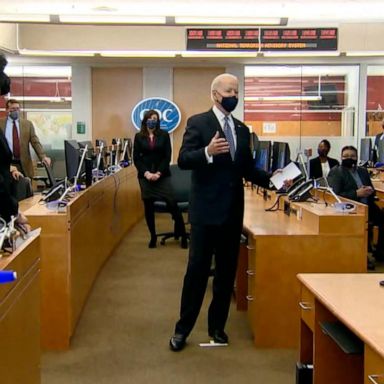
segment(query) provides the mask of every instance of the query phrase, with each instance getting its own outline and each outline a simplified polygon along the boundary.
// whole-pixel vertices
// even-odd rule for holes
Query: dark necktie
[[[20,145],[19,136],[16,123],[17,122],[13,121],[13,133],[12,137],[13,143],[13,155],[14,159],[19,160],[20,160]]]
[[[235,157],[235,145],[234,138],[232,132],[232,130],[229,123],[229,118],[230,117],[226,116],[224,118],[224,125],[223,129],[225,136],[230,148],[230,152],[232,159],[233,161]]]

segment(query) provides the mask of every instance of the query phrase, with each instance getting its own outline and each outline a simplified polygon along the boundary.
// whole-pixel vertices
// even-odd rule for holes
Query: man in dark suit
[[[372,235],[372,225],[377,225],[379,228],[379,237],[374,256],[376,260],[384,260],[384,216],[382,210],[374,202],[375,191],[368,172],[366,168],[357,166],[357,149],[352,146],[345,146],[342,150],[341,157],[342,161],[340,166],[334,167],[330,172],[328,176],[328,182],[336,194],[349,199],[361,202],[368,205],[369,235],[369,244],[371,243]]]
[[[12,153],[9,148],[5,136],[0,129],[0,215],[4,220],[8,222],[12,215],[16,216],[18,211],[18,207],[17,200],[12,196],[11,191],[12,179],[10,171],[10,166],[12,157]]]
[[[310,160],[309,168],[310,178],[315,179],[323,177],[327,177],[331,169],[339,164],[338,160],[328,157],[328,154],[331,148],[331,145],[329,141],[324,139],[319,143],[317,153],[318,151],[318,157],[314,158]]]
[[[214,104],[211,110],[191,117],[188,121],[178,159],[179,168],[192,170],[192,181],[189,211],[189,218],[191,225],[191,236],[188,265],[184,281],[181,301],[180,318],[176,325],[174,334],[170,340],[170,350],[178,351],[184,348],[188,336],[192,330],[199,313],[205,292],[210,271],[212,256],[215,255],[215,273],[213,281],[213,295],[208,314],[208,334],[217,343],[228,343],[228,337],[224,331],[229,309],[236,271],[243,217],[244,201],[243,178],[268,188],[270,176],[264,171],[254,169],[250,145],[250,133],[248,127],[231,115],[238,102],[238,80],[234,75],[222,74],[214,79],[211,86],[211,97]]]
[[[374,150],[375,148],[377,152],[378,151],[380,142],[382,140],[384,140],[384,120],[382,120],[381,124],[383,131],[375,136],[374,146]]]

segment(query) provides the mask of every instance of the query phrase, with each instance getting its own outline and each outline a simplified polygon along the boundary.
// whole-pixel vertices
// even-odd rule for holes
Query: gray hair
[[[224,79],[229,77],[237,81],[238,81],[238,78],[235,76],[229,73],[224,73],[219,75],[214,78],[211,84],[211,99],[214,103],[215,101],[213,97],[213,91],[218,89]]]

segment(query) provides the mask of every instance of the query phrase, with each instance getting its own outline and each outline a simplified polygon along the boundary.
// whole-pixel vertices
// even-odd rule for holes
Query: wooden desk
[[[0,285],[0,380],[2,384],[12,384],[21,383],[36,384],[40,383],[40,276],[39,272],[40,260],[40,239],[35,235],[22,244],[13,254],[0,258],[0,270],[11,270],[17,272],[18,278],[14,282]]]
[[[301,274],[297,277],[301,283],[301,302],[300,341],[300,361],[314,364],[313,384],[363,384],[384,383],[384,334],[383,330],[384,308],[384,287],[379,286],[379,281],[384,279],[384,274]],[[363,342],[363,353],[359,355],[345,354],[333,340],[321,330],[320,322],[331,322],[339,321],[344,325]]]
[[[83,308],[93,284],[103,264],[126,233],[143,215],[143,209],[136,170],[132,167],[128,167],[97,182],[87,189],[77,194],[69,203],[65,214],[50,210],[45,206],[37,203],[38,197],[33,197],[21,203],[20,208],[28,218],[33,227],[41,227],[42,263],[42,346],[46,349],[67,349]]]
[[[298,332],[297,325],[299,318],[297,311],[297,302],[300,296],[300,291],[296,276],[299,272],[366,272],[367,256],[367,207],[359,203],[357,213],[353,214],[335,213],[333,209],[322,204],[304,203],[292,203],[291,208],[297,212],[288,216],[282,211],[268,212],[264,210],[273,204],[274,200],[265,201],[255,190],[245,189],[245,200],[244,230],[248,235],[248,315],[256,346],[270,348],[298,348]]]
[[[383,181],[379,179],[371,179],[371,180],[376,192],[376,195],[378,199],[376,202],[376,203],[379,207],[383,209],[384,207],[384,181]]]

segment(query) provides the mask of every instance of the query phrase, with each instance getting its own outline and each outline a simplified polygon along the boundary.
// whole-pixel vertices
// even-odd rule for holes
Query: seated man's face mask
[[[342,159],[342,166],[348,168],[352,168],[356,167],[357,163],[357,159],[351,158],[346,158]]]

